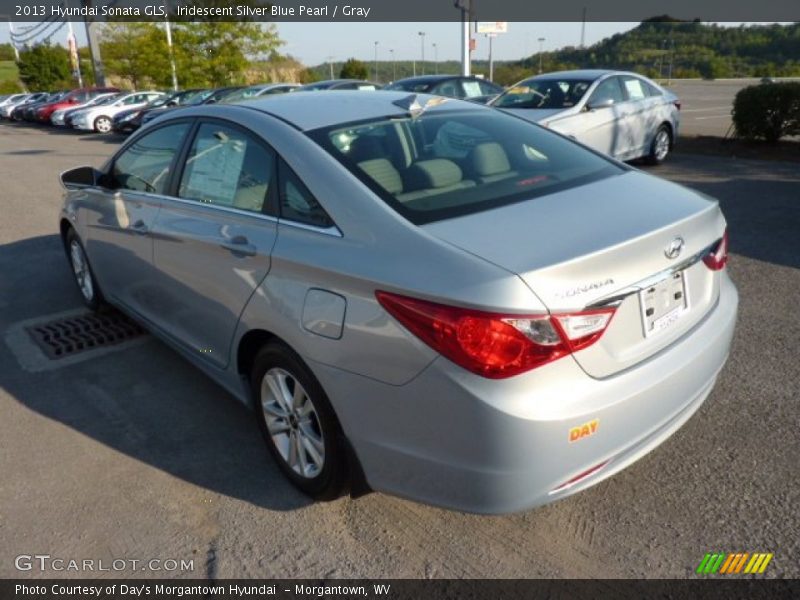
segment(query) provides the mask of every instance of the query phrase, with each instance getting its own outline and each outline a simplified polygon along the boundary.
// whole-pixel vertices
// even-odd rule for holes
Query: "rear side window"
[[[640,100],[649,96],[644,81],[638,78],[629,76],[623,76],[622,80],[629,100]]]
[[[275,160],[275,153],[252,136],[238,129],[217,123],[203,123],[199,128],[187,157],[178,192],[180,197],[204,203],[260,213],[264,206],[273,176]]]
[[[333,227],[333,222],[317,200],[290,167],[281,159],[279,163],[279,192],[280,218],[303,224],[324,228]]]
[[[125,189],[158,194],[164,194],[167,188],[170,170],[174,157],[181,146],[189,127],[189,123],[183,122],[159,128],[141,137],[117,157],[112,168],[112,186],[116,189]]]
[[[623,168],[615,165],[600,156],[538,126],[495,110],[439,110],[434,108],[417,117],[389,118],[316,130],[309,135],[399,213],[414,223],[421,224],[489,209],[559,191],[623,172]]]

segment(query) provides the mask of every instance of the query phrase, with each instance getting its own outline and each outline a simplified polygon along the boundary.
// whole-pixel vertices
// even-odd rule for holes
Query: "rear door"
[[[154,228],[154,262],[160,283],[152,308],[156,325],[213,365],[222,368],[227,365],[230,345],[240,314],[250,297],[266,276],[270,266],[270,256],[277,234],[277,220],[274,214],[276,157],[274,151],[260,138],[228,121],[207,119],[200,121],[188,150],[177,182],[176,197],[164,200]]]
[[[657,100],[649,96],[645,82],[639,78],[631,75],[622,75],[621,80],[626,96],[626,101],[622,106],[624,110],[623,123],[623,128],[629,141],[629,150],[627,154],[632,157],[637,157],[643,155],[652,135],[660,123],[652,122],[658,117],[654,109],[657,104]]]

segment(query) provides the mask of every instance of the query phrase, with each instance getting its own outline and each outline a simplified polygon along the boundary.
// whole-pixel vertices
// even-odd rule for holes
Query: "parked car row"
[[[490,106],[544,126],[619,160],[626,161],[643,158],[652,164],[662,163],[673,147],[678,136],[680,101],[675,95],[649,79],[634,73],[605,70],[579,70],[543,74],[526,79],[506,89],[483,78],[452,75],[431,75],[402,79],[384,86],[366,80],[350,79],[325,80],[302,86],[289,83],[277,83],[207,89],[191,89],[167,94],[156,91],[123,92],[116,88],[87,88],[53,93],[17,94],[0,99],[0,118],[24,120],[101,133],[115,132],[128,134],[165,113],[190,106],[219,103],[237,103],[289,92],[350,91],[393,91],[435,95],[472,101]],[[464,132],[452,131],[437,142],[451,145],[451,152],[459,153],[457,147]]]
[[[285,83],[248,86],[235,86],[212,89],[192,89],[171,93],[153,90],[145,91],[125,91],[111,87],[82,88],[68,91],[27,93],[0,96],[0,118],[12,121],[25,121],[99,133],[107,133],[113,131],[120,133],[131,133],[147,122],[168,111],[182,107],[204,104],[241,102],[262,96],[288,92],[301,86],[295,84]]]

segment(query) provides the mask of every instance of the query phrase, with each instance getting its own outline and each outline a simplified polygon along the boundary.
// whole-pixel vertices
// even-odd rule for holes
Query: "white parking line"
[[[721,115],[703,116],[695,117],[691,120],[697,120],[718,119],[730,119],[732,115],[726,114],[728,115]]]

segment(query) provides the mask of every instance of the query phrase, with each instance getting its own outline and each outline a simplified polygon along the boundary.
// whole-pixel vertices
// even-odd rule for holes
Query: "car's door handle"
[[[254,256],[257,252],[255,245],[249,243],[249,240],[244,236],[238,235],[230,238],[221,244],[221,247],[228,250],[236,256]]]
[[[147,226],[143,220],[139,219],[131,225],[130,229],[138,234],[146,234],[149,230]]]

